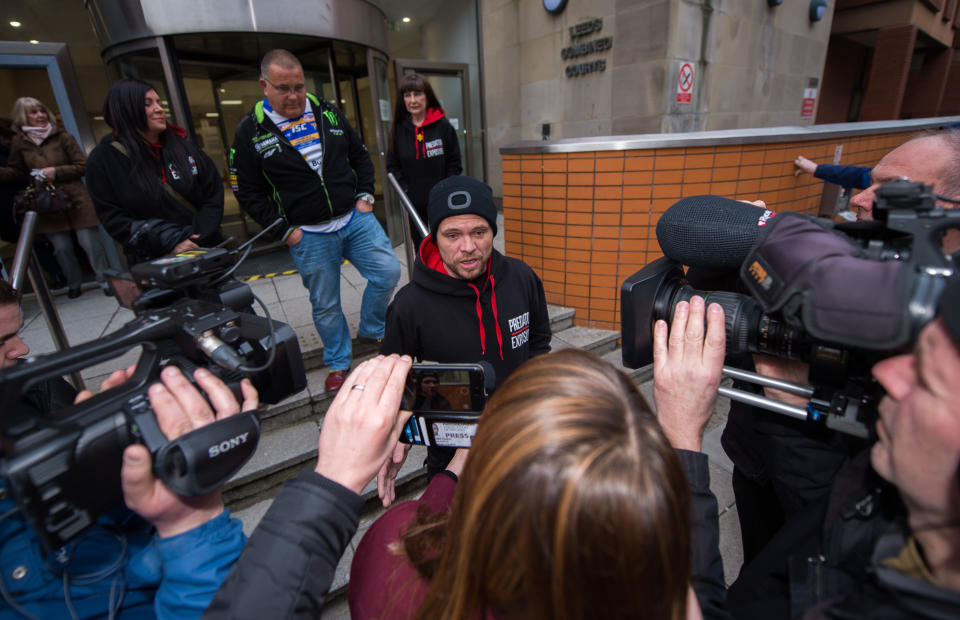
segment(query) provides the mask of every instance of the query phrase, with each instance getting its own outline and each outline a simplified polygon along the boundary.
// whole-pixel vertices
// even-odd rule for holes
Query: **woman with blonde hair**
[[[700,608],[692,596],[692,585],[702,586],[705,598],[722,596],[723,584],[716,546],[703,540],[716,537],[716,504],[709,493],[705,457],[671,447],[699,448],[699,433],[673,433],[661,425],[630,379],[597,357],[576,349],[535,357],[515,371],[487,403],[469,453],[460,450],[444,474],[435,477],[420,500],[397,505],[371,525],[354,555],[348,597],[353,618],[658,618],[676,620],[699,617]],[[722,312],[710,310],[715,347],[719,328],[720,347],[702,391],[667,386],[658,390],[658,404],[672,416],[678,409],[705,422],[712,410],[723,355]],[[683,363],[665,366],[665,325],[661,337],[661,365],[680,379]],[[699,299],[690,325],[698,321],[702,343],[704,307]],[[693,507],[685,469],[689,470],[698,502]],[[683,334],[689,305],[684,303],[679,329]]]
[[[49,183],[64,189],[72,205],[70,210],[39,215],[36,232],[47,236],[53,245],[56,259],[67,278],[69,298],[80,296],[83,275],[76,257],[71,232],[75,232],[101,285],[105,287],[104,272],[109,266],[93,203],[81,179],[85,175],[87,162],[82,149],[71,135],[56,125],[54,113],[39,100],[31,97],[22,97],[16,100],[12,112],[13,124],[18,133],[12,140],[8,168],[0,168],[0,182],[33,177],[37,183]]]

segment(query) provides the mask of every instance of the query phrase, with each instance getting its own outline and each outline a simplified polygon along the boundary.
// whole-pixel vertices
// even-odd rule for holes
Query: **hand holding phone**
[[[462,448],[468,448],[475,433],[478,420],[486,401],[486,373],[483,364],[414,364],[408,376],[401,408],[414,412],[401,434],[400,442],[410,444]]]

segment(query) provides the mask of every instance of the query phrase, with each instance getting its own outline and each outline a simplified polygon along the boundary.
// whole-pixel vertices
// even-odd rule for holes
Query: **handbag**
[[[68,212],[76,207],[62,187],[57,187],[49,182],[39,184],[35,184],[15,195],[13,200],[14,212],[18,219],[23,217],[29,211],[34,211],[41,215]]]

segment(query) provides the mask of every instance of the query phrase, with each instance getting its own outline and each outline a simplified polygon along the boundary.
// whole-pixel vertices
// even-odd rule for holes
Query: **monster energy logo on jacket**
[[[271,119],[264,101],[259,101],[238,125],[230,157],[231,180],[239,203],[261,226],[267,226],[280,216],[291,226],[319,224],[351,212],[359,195],[374,192],[374,169],[362,140],[341,112],[327,102],[309,93],[310,109],[296,119],[278,119],[290,132],[285,132]],[[308,162],[301,147],[312,147],[318,155]]]

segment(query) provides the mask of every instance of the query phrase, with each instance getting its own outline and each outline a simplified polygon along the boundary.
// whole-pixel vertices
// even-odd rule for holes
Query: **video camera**
[[[169,441],[162,433],[146,393],[166,365],[177,365],[191,381],[195,368],[204,367],[223,380],[238,395],[241,378],[249,378],[258,391],[261,403],[275,403],[305,388],[306,377],[296,333],[286,324],[274,321],[249,286],[229,277],[245,256],[256,236],[238,262],[237,252],[219,248],[197,250],[132,266],[132,279],[111,278],[115,295],[135,312],[135,318],[109,336],[48,355],[29,358],[0,374],[0,435],[8,448],[0,462],[0,475],[47,550],[57,549],[94,523],[100,515],[121,503],[120,470],[124,447],[135,442],[144,444],[152,454],[154,474],[174,492],[185,497],[210,493],[232,476],[254,453],[259,437],[259,420],[253,411],[233,415]],[[138,346],[142,349],[133,376],[121,385],[65,409],[41,416],[27,414],[20,401],[34,385],[117,357]],[[257,316],[248,310],[256,298],[267,317]]]
[[[938,206],[931,187],[907,181],[888,183],[877,189],[872,223],[836,224],[792,212],[781,214],[718,197],[694,197],[694,211],[704,210],[717,204],[746,220],[754,218],[756,232],[741,226],[725,231],[722,222],[712,233],[722,238],[715,243],[723,246],[742,244],[744,239],[755,240],[740,264],[738,275],[749,295],[726,291],[700,291],[690,285],[680,261],[670,258],[667,249],[676,242],[658,223],[658,238],[667,256],[649,264],[626,280],[621,289],[623,365],[636,368],[652,362],[652,326],[660,318],[669,322],[678,302],[699,296],[724,308],[727,354],[762,353],[784,359],[809,361],[811,388],[732,368],[724,367],[724,375],[780,389],[809,398],[806,410],[756,395],[721,387],[721,393],[730,398],[816,423],[866,439],[872,431],[876,405],[883,393],[869,371],[876,362],[909,348],[925,324],[934,318],[938,299],[948,279],[957,277],[952,257],[944,253],[943,240],[949,230],[960,228],[960,209],[946,209]],[[685,220],[701,213],[690,211],[691,205],[678,203]],[[664,214],[668,227],[681,220],[675,215]],[[682,257],[695,264],[699,258],[691,254]],[[695,244],[697,239],[686,239],[684,243]]]

